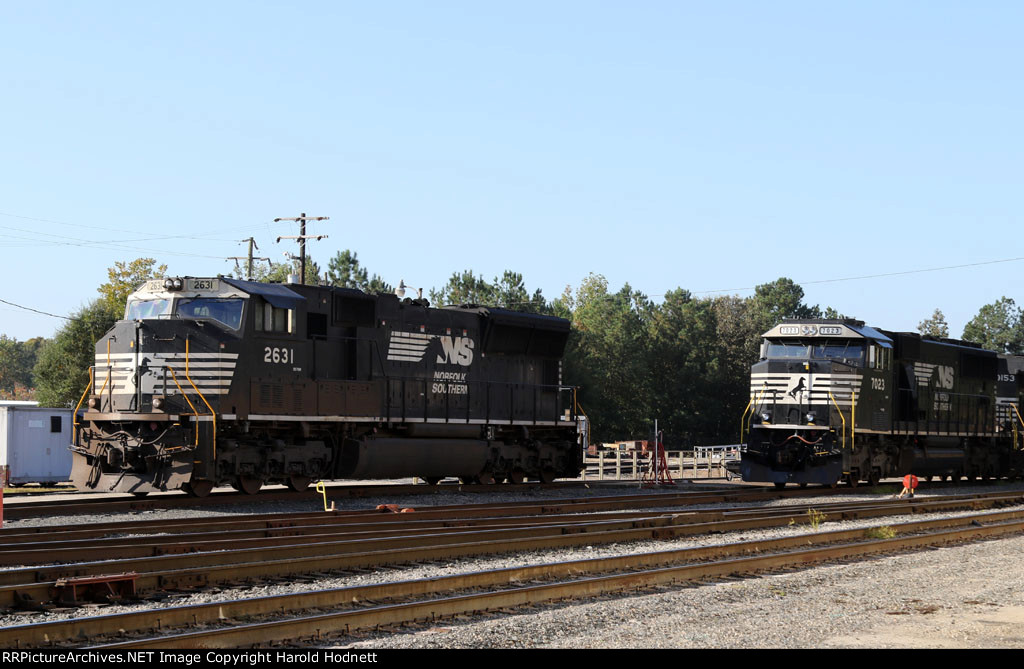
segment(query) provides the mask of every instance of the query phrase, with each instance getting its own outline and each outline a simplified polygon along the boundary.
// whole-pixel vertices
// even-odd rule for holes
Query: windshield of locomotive
[[[800,341],[786,340],[781,341],[769,341],[766,353],[766,357],[770,359],[806,359],[808,356],[809,344]]]
[[[862,366],[865,355],[865,344],[861,341],[825,340],[812,340],[808,341],[792,340],[768,341],[766,357],[770,359],[806,359],[833,360],[855,366]]]
[[[125,320],[135,320],[155,318],[170,313],[171,299],[149,299],[147,300],[129,300],[126,310]]]
[[[180,318],[193,319],[208,319],[216,321],[232,329],[238,329],[241,325],[244,302],[244,298],[210,298],[198,297],[178,299],[174,313]]]

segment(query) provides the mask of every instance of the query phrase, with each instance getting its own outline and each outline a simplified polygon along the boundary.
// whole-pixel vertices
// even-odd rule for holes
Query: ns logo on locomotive
[[[221,483],[254,494],[267,482],[283,483],[298,491],[321,478],[395,478],[417,476],[433,482],[450,475],[473,481],[540,479],[577,476],[583,463],[573,389],[561,386],[561,362],[570,328],[565,319],[475,306],[430,308],[427,302],[325,286],[266,284],[232,279],[186,277],[149,281],[129,297],[124,318],[97,342],[82,421],[74,431],[72,479],[79,489],[144,493],[181,488],[202,496]]]
[[[843,479],[852,485],[912,473],[919,476],[958,478],[1014,477],[1024,473],[1024,422],[1019,411],[1018,373],[1024,366],[1024,357],[998,354],[968,342],[878,330],[852,319],[820,320],[787,320],[764,334],[760,361],[752,366],[749,404],[744,415],[740,470],[744,481],[774,482],[777,487],[792,483],[833,485]]]

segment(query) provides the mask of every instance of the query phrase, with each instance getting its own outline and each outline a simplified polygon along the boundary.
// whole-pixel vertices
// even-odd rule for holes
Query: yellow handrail
[[[1012,403],[1010,404],[1022,425],[1024,427],[1024,418],[1022,418],[1020,413],[1018,410],[1016,405]],[[1014,422],[1014,448],[1019,450],[1017,444],[1017,426]]]
[[[191,409],[194,415],[198,418],[199,415],[197,411],[177,379],[173,368],[167,365],[167,369],[171,372],[172,378],[179,390]],[[195,440],[195,445],[198,446],[199,438],[199,430],[198,421],[196,421]]]
[[[753,396],[748,402],[744,411],[741,417],[741,422],[740,439],[739,441],[742,445],[744,437],[744,430],[746,421],[746,417],[748,412],[753,405]]]
[[[856,425],[855,422],[855,407],[856,401],[855,392],[851,390],[851,448],[856,449],[855,434]]]
[[[188,338],[186,338],[186,378],[195,390],[206,406],[211,412],[213,426],[212,447],[212,460],[216,465],[216,415],[209,403],[190,377],[189,361],[190,359],[190,343]],[[198,424],[197,431],[198,433]]]
[[[829,396],[832,400],[840,416],[843,425],[842,430],[842,449],[845,450],[845,425],[846,427],[845,419],[839,406],[833,394],[829,391]]]
[[[76,436],[78,423],[77,422],[78,411],[89,391],[93,387],[94,383],[95,365],[90,368],[90,375],[89,382],[75,409],[73,416],[73,427],[72,444],[76,443]],[[97,394],[102,396],[103,391],[110,379],[111,374],[110,369],[110,345],[111,341],[109,338],[106,343],[107,353],[107,374],[103,386]]]
[[[86,396],[93,385],[92,374],[90,374],[90,380],[75,409],[73,416],[73,428],[72,443],[74,444],[78,443],[76,437],[78,424],[77,419],[79,409]]]
[[[741,422],[740,443],[743,443],[745,423],[748,411],[750,411],[754,405],[755,398],[751,398],[741,417]],[[767,382],[764,382],[760,391],[756,398],[759,404],[761,398],[766,390]]]

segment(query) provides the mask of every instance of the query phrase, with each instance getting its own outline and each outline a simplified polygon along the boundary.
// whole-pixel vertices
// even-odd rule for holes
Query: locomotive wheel
[[[495,479],[493,475],[489,472],[483,472],[477,477],[477,482],[481,484],[488,485],[495,483]]]
[[[200,498],[207,497],[213,489],[214,485],[212,481],[204,480],[199,480],[197,481],[183,484],[182,489],[186,491],[189,495]]]
[[[807,488],[808,484],[806,483],[799,483],[798,486],[801,489]]]
[[[851,473],[851,474],[847,476],[846,480],[848,484],[851,488],[856,488],[859,484],[859,477]]]
[[[286,483],[287,487],[293,491],[298,492],[303,492],[308,488],[312,480],[310,477],[296,474],[291,474]]]
[[[255,477],[247,475],[241,475],[236,477],[232,482],[232,487],[239,491],[249,495],[254,495],[258,493],[262,486],[262,481]]]
[[[540,471],[539,479],[542,484],[548,484],[552,483],[555,479],[557,475],[555,471],[551,469],[544,469]]]
[[[876,469],[872,469],[868,476],[868,481],[869,485],[873,486],[877,486],[880,482],[881,478],[880,472]]]
[[[775,488],[780,489],[784,489],[786,486],[786,482],[774,482],[774,484]]]
[[[131,494],[137,498],[143,498],[147,496],[149,494],[148,491],[142,491],[138,492],[132,492]]]
[[[505,480],[509,483],[514,484],[522,484],[525,479],[525,474],[520,470],[514,470],[507,475]]]
[[[420,477],[422,481],[424,481],[427,485],[431,486],[435,486],[439,484],[441,477]]]
[[[460,476],[459,479],[460,483],[464,485],[469,485],[479,483],[479,478],[476,476]]]

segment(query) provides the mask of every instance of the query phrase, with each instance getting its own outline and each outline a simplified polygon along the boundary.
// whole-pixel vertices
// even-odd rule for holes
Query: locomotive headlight
[[[770,422],[772,417],[771,412],[767,411],[760,413],[761,418],[765,422]]]
[[[99,399],[94,397],[95,398],[90,398],[88,401],[88,405],[90,409],[94,409],[98,408],[99,404]]]
[[[161,409],[163,406],[163,399],[158,397],[159,398],[154,398],[152,402],[152,405],[154,409]]]
[[[815,412],[808,412],[805,417],[808,423],[812,424],[816,421],[816,416]]]
[[[184,285],[183,281],[180,277],[178,278],[169,278],[165,279],[164,284],[164,288],[169,291],[181,291]]]

